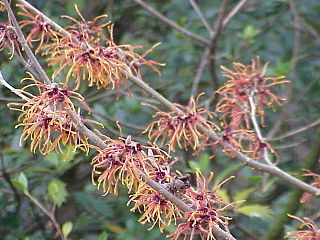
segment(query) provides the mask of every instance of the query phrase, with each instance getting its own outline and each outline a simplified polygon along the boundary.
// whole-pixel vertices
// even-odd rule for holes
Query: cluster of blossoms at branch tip
[[[99,152],[92,160],[93,169],[92,176],[93,183],[98,185],[98,189],[102,185],[103,191],[107,194],[109,193],[118,194],[118,187],[119,183],[127,187],[130,192],[135,192],[130,197],[128,204],[133,203],[135,204],[131,211],[145,211],[139,220],[141,223],[152,222],[151,228],[158,224],[161,231],[173,221],[176,219],[176,215],[180,216],[179,210],[174,204],[167,200],[158,192],[142,181],[139,170],[143,172],[156,182],[165,186],[173,181],[173,176],[170,172],[170,166],[173,164],[168,162],[168,155],[162,150],[155,146],[146,146],[134,141],[129,136],[125,139],[114,140],[107,137],[107,147],[103,149],[92,146]]]
[[[164,65],[154,61],[145,59],[145,56],[153,50],[158,44],[154,45],[152,48],[141,55],[135,52],[138,47],[126,44],[120,45],[115,44],[113,36],[113,25],[109,21],[99,24],[100,19],[106,18],[106,15],[99,16],[91,21],[85,20],[76,7],[81,20],[77,20],[69,16],[64,16],[75,23],[65,28],[69,33],[63,35],[57,31],[53,31],[49,25],[39,16],[33,16],[25,7],[21,7],[24,12],[20,13],[32,20],[20,22],[21,26],[33,25],[27,39],[29,43],[40,41],[37,50],[42,50],[43,54],[48,56],[49,65],[57,66],[52,78],[57,77],[65,68],[67,73],[65,78],[64,87],[68,86],[70,79],[76,80],[72,85],[75,90],[79,89],[81,84],[84,80],[88,80],[88,86],[95,86],[99,88],[109,87],[118,89],[121,83],[125,83],[125,79],[134,74],[142,78],[140,66],[147,65],[160,74],[155,65]],[[108,36],[103,32],[106,26],[109,32]],[[50,38],[50,43],[42,45],[49,40]]]
[[[207,138],[204,134],[200,132],[197,126],[200,122],[204,126],[209,129],[219,129],[216,124],[207,119],[212,117],[216,114],[206,109],[197,107],[199,98],[203,94],[200,94],[195,101],[192,97],[188,106],[183,106],[179,104],[174,105],[182,111],[178,111],[164,112],[155,107],[151,105],[145,104],[157,110],[157,113],[152,116],[155,117],[159,117],[159,119],[153,122],[148,126],[144,132],[149,132],[149,138],[155,142],[162,136],[161,146],[167,144],[170,150],[174,151],[177,144],[181,148],[186,148],[191,147],[195,149],[200,146],[202,142],[206,142]]]
[[[48,43],[49,40],[55,38],[53,37],[57,37],[50,24],[40,15],[39,14],[35,16],[32,12],[30,12],[28,8],[23,5],[17,4],[21,11],[21,12],[17,13],[29,19],[27,20],[23,20],[19,22],[21,29],[22,29],[29,26],[31,28],[28,35],[26,39],[27,43],[32,47],[34,42],[38,42],[38,46],[35,51],[35,53],[39,52],[42,48],[44,44]]]
[[[203,240],[212,240],[216,239],[213,234],[213,229],[219,226],[223,227],[229,233],[228,227],[228,223],[231,218],[222,215],[221,212],[226,210],[235,206],[239,202],[229,203],[227,202],[217,195],[217,192],[223,184],[233,177],[227,179],[218,185],[219,186],[214,187],[212,191],[208,191],[210,183],[212,179],[213,174],[211,173],[207,181],[200,171],[196,172],[197,184],[196,188],[192,187],[186,190],[186,192],[183,196],[186,202],[189,202],[194,211],[184,213],[184,216],[179,218],[181,222],[177,227],[176,231],[172,234],[168,236],[175,240],[181,239],[179,238],[183,236],[185,237],[182,239],[188,239],[193,240],[196,234]]]
[[[290,82],[288,80],[284,80],[285,76],[271,77],[266,76],[268,62],[261,68],[260,59],[258,56],[250,65],[245,65],[241,63],[233,63],[234,71],[226,68],[222,67],[224,71],[223,75],[227,77],[228,81],[216,92],[222,96],[222,98],[217,105],[217,112],[222,112],[222,118],[225,124],[235,128],[244,124],[246,128],[250,129],[250,111],[252,110],[250,104],[250,97],[257,107],[257,114],[261,119],[261,123],[264,124],[264,105],[272,107],[274,102],[280,105],[280,100],[283,100],[270,90],[272,86]]]
[[[285,237],[290,239],[293,240],[319,240],[320,238],[320,230],[319,228],[314,221],[309,218],[305,217],[301,218],[288,214],[290,217],[295,219],[301,222],[302,224],[298,228],[303,230],[291,231],[293,232],[288,232]]]
[[[113,139],[106,137],[107,147],[103,149],[93,146],[91,147],[98,151],[98,155],[95,156],[92,161],[93,168],[92,175],[93,182],[94,184],[98,183],[98,188],[102,185],[105,194],[111,193],[118,194],[118,183],[120,182],[124,185],[131,191],[132,189],[136,190],[140,180],[140,175],[137,171],[138,168],[145,172],[151,167],[151,159],[162,162],[166,162],[162,150],[154,146],[145,146],[137,142],[131,140],[131,136],[129,136],[125,139],[113,140]],[[95,179],[98,175],[97,182]]]
[[[74,124],[69,114],[69,111],[77,112],[71,100],[84,101],[83,97],[77,93],[58,86],[55,82],[48,86],[35,79],[33,75],[29,74],[31,76],[22,80],[23,81],[31,80],[33,82],[19,90],[20,94],[26,102],[24,103],[9,103],[10,109],[22,112],[18,119],[23,121],[15,127],[24,127],[20,141],[30,138],[31,142],[30,150],[34,153],[38,148],[41,154],[46,154],[54,149],[62,151],[61,144],[63,145],[67,144],[78,145],[81,143],[81,149],[88,152],[87,144],[87,138],[82,136],[77,132]],[[32,91],[26,91],[31,87],[35,87],[39,93],[36,94],[29,93]],[[81,119],[82,121],[94,121]]]

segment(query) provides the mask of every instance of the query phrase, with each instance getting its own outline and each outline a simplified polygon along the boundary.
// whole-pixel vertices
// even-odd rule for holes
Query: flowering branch
[[[152,187],[160,193],[167,199],[176,205],[180,210],[189,212],[195,210],[187,205],[180,199],[171,193],[166,189],[158,183],[154,181],[144,173],[143,174],[142,170],[136,167],[135,171],[138,172],[141,177]],[[74,109],[70,107],[67,111],[78,132],[89,138],[97,147],[105,150],[108,146],[100,137],[84,125],[78,114],[75,113]],[[217,235],[225,239],[236,240],[229,232],[224,231],[220,228],[218,224],[213,225],[210,230]],[[33,64],[35,64],[37,69],[40,74],[45,74],[42,78],[46,85],[53,85],[49,79],[46,75],[44,71],[37,68],[41,68],[40,64],[33,63],[37,61],[30,49],[27,54],[30,58]],[[8,10],[11,19],[16,22],[15,17],[12,12],[10,6],[6,0],[6,6]],[[23,35],[19,37],[23,45],[27,45],[25,38],[24,39]],[[0,83],[6,83],[1,74],[1,78],[4,80]],[[172,104],[164,98],[163,98],[166,103],[166,100],[168,104]],[[55,92],[60,91],[57,86],[56,88]],[[20,29],[18,25],[14,28]],[[10,90],[14,91],[14,89],[9,87]],[[7,83],[6,87],[10,86]],[[38,205],[37,202],[34,203]]]
[[[82,101],[83,97],[78,93],[70,91],[65,88],[59,88],[57,84],[51,82],[30,49],[26,50],[27,42],[23,35],[7,0],[3,0],[20,42],[45,84],[39,82],[32,77],[34,83],[23,88],[21,92],[29,96],[31,100],[25,96],[26,104],[15,104],[22,107],[20,116],[25,117],[23,123],[18,125],[26,127],[21,137],[25,139],[31,136],[31,151],[38,148],[44,155],[59,145],[61,138],[64,145],[68,141],[70,136],[77,136],[71,140],[73,144],[83,150],[88,151],[91,147],[100,153],[92,159],[93,169],[93,183],[96,184],[95,178],[98,174],[98,189],[101,184],[105,193],[112,192],[116,194],[119,181],[130,190],[136,190],[128,202],[136,202],[131,212],[143,206],[145,212],[139,221],[143,223],[152,221],[159,224],[160,231],[172,221],[176,221],[176,215],[183,222],[178,225],[176,232],[168,236],[176,240],[182,235],[190,235],[191,240],[195,234],[199,234],[201,238],[214,239],[216,235],[226,239],[236,239],[229,233],[228,226],[230,218],[219,215],[228,207],[233,207],[236,203],[227,203],[215,195],[217,188],[208,193],[208,185],[204,177],[197,171],[197,189],[192,188],[187,177],[178,175],[170,172],[171,165],[165,156],[164,151],[155,146],[143,146],[139,143],[131,141],[131,135],[125,139],[115,140],[102,136],[91,130],[84,124],[84,120],[76,111],[69,97]],[[77,90],[80,85],[80,79],[91,78],[90,85],[97,80],[101,81],[99,87],[105,87],[112,82],[112,88],[119,87],[118,83],[127,78],[172,111],[168,114],[162,112],[167,119],[164,123],[166,131],[173,131],[172,138],[181,147],[179,143],[180,139],[185,140],[185,146],[192,144],[194,149],[200,145],[214,145],[219,143],[245,164],[283,179],[292,184],[316,196],[320,196],[320,190],[315,186],[306,184],[274,166],[268,158],[263,137],[256,118],[256,114],[263,118],[263,104],[270,105],[280,99],[267,88],[287,81],[277,81],[284,77],[264,78],[267,63],[262,74],[255,72],[259,67],[259,60],[248,67],[238,63],[236,66],[240,72],[233,72],[227,69],[225,74],[229,79],[237,80],[245,75],[249,77],[249,85],[243,78],[242,87],[237,87],[236,80],[218,90],[224,97],[221,105],[227,109],[232,103],[232,97],[237,96],[245,103],[241,107],[245,107],[244,116],[246,120],[250,117],[257,134],[258,147],[248,152],[255,154],[251,158],[241,152],[246,152],[241,145],[241,140],[234,140],[238,145],[232,144],[232,130],[230,126],[229,136],[218,137],[214,130],[218,127],[207,119],[215,114],[203,108],[196,108],[197,100],[191,99],[189,107],[172,103],[147,84],[142,81],[140,73],[140,65],[146,65],[157,71],[153,64],[162,65],[154,61],[148,61],[143,57],[152,49],[141,55],[135,54],[131,45],[117,45],[113,42],[112,31],[112,25],[105,23],[95,27],[93,23],[101,17],[96,18],[91,22],[86,22],[78,11],[78,13],[86,25],[85,29],[80,21],[74,20],[75,24],[65,30],[60,29],[66,38],[56,38],[57,42],[50,46],[46,54],[52,54],[58,64],[61,59],[70,57],[59,68],[55,75],[70,64],[70,58],[73,65],[69,69],[66,79],[77,76]],[[99,46],[100,38],[94,39],[93,34],[106,39],[106,37],[100,35],[97,29],[108,26],[110,37],[107,42],[108,47]],[[220,14],[216,26],[216,35],[221,30],[227,1],[223,1]],[[106,83],[101,79],[93,79],[95,73],[101,66],[106,67],[107,71],[98,73],[106,78],[111,81]],[[37,86],[41,96],[35,96],[25,91],[30,86]],[[252,89],[251,82],[260,87],[255,90],[259,93],[253,97],[253,92],[245,93],[243,89]],[[3,78],[0,71],[0,82],[16,94],[17,90],[11,87]],[[261,159],[262,148],[265,160],[268,164],[259,163],[255,160]],[[247,130],[235,130],[234,132],[243,132],[243,136],[251,138]],[[58,117],[45,115],[57,111]],[[51,142],[52,135],[58,135],[58,139]],[[95,66],[90,71],[86,69],[91,63]],[[162,212],[169,219],[163,221]],[[46,135],[47,140],[43,143],[42,135]],[[70,45],[69,53],[63,49]],[[95,145],[90,145],[87,140],[91,141]],[[254,72],[250,75],[250,66]],[[236,127],[242,124],[242,118]],[[54,130],[57,134],[50,135]],[[78,67],[79,62],[84,65]],[[274,82],[265,83],[270,80]]]
[[[233,151],[236,158],[245,164],[259,171],[266,172],[272,174],[272,175],[284,180],[289,183],[297,187],[318,197],[320,197],[320,189],[315,188],[292,176],[275,166],[271,166],[267,164],[260,163],[256,161],[251,159],[241,152],[234,148],[228,143],[221,141],[220,140],[220,144],[234,150]],[[169,109],[177,112],[183,112],[178,108],[171,102],[147,84],[141,79],[137,77],[132,74],[128,74],[128,79],[130,80],[139,87],[152,97],[157,100],[163,105]],[[220,139],[215,132],[207,128],[201,124],[198,124],[199,129],[215,142]],[[61,34],[69,36],[68,32],[60,27],[56,24],[51,25],[62,33]],[[241,1],[237,6],[237,12],[245,2],[245,1]],[[45,15],[38,10],[37,10],[36,14],[41,14],[45,19]],[[16,0],[23,4],[25,3],[25,0]]]

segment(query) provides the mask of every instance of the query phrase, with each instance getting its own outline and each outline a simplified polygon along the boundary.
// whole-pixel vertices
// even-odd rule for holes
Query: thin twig
[[[31,202],[39,208],[40,208],[43,213],[50,219],[53,225],[57,231],[57,232],[59,236],[62,240],[66,240],[66,239],[62,233],[60,226],[56,219],[54,214],[51,212],[40,202],[34,197],[33,196],[29,191],[25,191],[24,194],[29,198]]]
[[[209,59],[211,67],[210,68],[211,79],[213,90],[216,91],[218,87],[218,79],[216,71],[216,52],[218,47],[217,40],[218,37],[223,27],[222,24],[223,24],[223,20],[225,16],[228,4],[228,0],[223,0],[220,7],[217,19],[216,20],[214,26],[214,31],[212,35],[210,36],[211,38],[211,44],[210,48]]]
[[[198,41],[198,42],[203,44],[207,46],[210,46],[210,40],[204,38],[199,36],[180,26],[171,20],[166,17],[150,6],[143,1],[141,0],[133,0],[133,1],[141,6],[159,19],[173,28],[177,30],[183,34],[189,37]]]
[[[320,118],[306,125],[293,130],[279,136],[268,139],[266,140],[270,141],[274,141],[279,140],[289,137],[290,137],[305,131],[316,126],[320,124]]]
[[[193,80],[191,93],[191,97],[195,97],[197,93],[199,84],[201,78],[206,65],[207,65],[209,61],[208,57],[209,59],[210,52],[210,48],[206,48],[203,55],[202,56],[194,78]]]
[[[1,168],[2,172],[2,176],[4,179],[6,181],[13,192],[15,198],[17,203],[16,210],[16,212],[18,212],[20,208],[21,202],[20,196],[18,191],[14,184],[12,182],[10,174],[6,168],[2,151],[0,151]],[[3,147],[1,146],[0,146],[1,149]]]
[[[241,0],[230,12],[224,19],[222,25],[224,28],[226,24],[227,25],[230,21],[241,9],[248,0]]]
[[[226,11],[228,4],[228,0],[223,0],[218,14],[218,17],[215,23],[213,35],[212,33],[211,38],[211,42],[214,43],[221,30],[224,26],[223,25],[224,20]],[[211,46],[212,48],[212,43]]]
[[[259,141],[264,141],[264,137],[263,136],[257,120],[256,117],[256,104],[253,99],[253,96],[252,95],[248,96],[251,111],[250,112],[250,116],[251,122],[252,122],[256,133],[259,139]],[[272,165],[274,165],[273,164],[269,158],[268,151],[266,147],[262,149],[263,153],[263,157],[267,164]]]
[[[22,99],[26,101],[27,101],[31,100],[20,91],[11,86],[3,77],[0,69],[0,84],[1,84],[7,88],[12,92],[18,96]]]
[[[210,25],[207,21],[205,17],[203,15],[197,4],[194,0],[189,0],[189,1],[193,8],[196,13],[203,24],[209,33],[210,37],[213,33],[213,30]]]
[[[199,83],[205,67],[209,62],[210,51],[210,47],[207,47],[204,52],[202,56],[194,78],[193,81],[191,93],[191,97],[195,97],[195,96],[197,92]],[[243,6],[247,0],[241,0],[229,13],[225,18],[221,17],[218,17],[218,18],[215,25],[219,27],[221,31],[230,21],[240,10]],[[211,45],[219,35],[217,31],[217,30],[210,32]],[[220,27],[221,21],[222,20],[223,20],[221,26]],[[226,8],[226,4],[225,3],[224,8]],[[220,13],[224,12],[225,11],[220,11]],[[220,23],[219,25],[218,23],[218,19]],[[194,0],[190,0],[190,2],[192,1]]]
[[[273,146],[273,149],[283,149],[292,148],[300,145],[301,143],[306,142],[307,139],[302,139],[302,140],[292,143],[285,144]]]

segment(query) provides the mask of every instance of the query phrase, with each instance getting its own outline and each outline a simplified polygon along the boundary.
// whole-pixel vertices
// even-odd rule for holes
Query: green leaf
[[[201,155],[199,163],[199,167],[202,173],[203,172],[208,168],[208,167],[210,160],[210,158],[208,154],[204,154],[202,155]]]
[[[62,154],[60,154],[61,158],[62,161],[66,163],[72,162],[71,161],[74,159],[75,153],[76,155],[75,146],[70,144],[69,145],[65,145],[67,146],[65,147]]]
[[[73,193],[77,202],[87,209],[90,212],[94,211],[97,212],[103,216],[107,218],[111,218],[114,217],[115,213],[114,208],[107,204],[106,205],[106,201],[103,199],[88,195],[88,194],[81,192],[77,192]]]
[[[245,200],[246,200],[251,193],[257,189],[253,187],[252,188],[248,188],[243,190],[236,193],[235,194],[233,197],[234,201]]]
[[[196,172],[197,169],[200,169],[199,163],[195,161],[191,160],[187,162],[189,163],[188,164],[191,169],[190,173],[191,172]]]
[[[106,223],[104,224],[105,226],[110,232],[118,234],[124,233],[127,230],[121,226],[117,224],[111,223]]]
[[[18,176],[16,180],[12,180],[12,183],[18,188],[23,191],[27,191],[28,189],[28,180],[26,176],[22,171]]]
[[[256,183],[254,184],[260,183],[263,178],[263,176],[249,176],[251,177],[247,177],[247,179],[249,182]]]
[[[214,186],[216,186],[225,179],[233,172],[242,166],[244,165],[241,163],[234,163],[232,164],[231,164],[224,170],[218,174],[214,177]]]
[[[245,205],[241,207],[240,207],[236,210],[241,213],[250,217],[256,217],[260,218],[271,217],[271,216],[273,213],[269,206],[256,204],[252,204],[254,205]]]
[[[103,232],[95,239],[98,240],[107,240],[109,235],[107,232]]]
[[[46,155],[46,159],[58,170],[62,170],[67,168],[71,166],[72,160],[73,160],[76,153],[75,148],[75,147],[76,146],[68,144],[70,145],[64,145],[66,146],[62,149],[62,153],[60,154],[59,154],[56,152],[52,152]]]
[[[238,33],[237,36],[247,42],[253,42],[255,38],[260,32],[260,30],[254,26],[252,25],[246,25],[242,33]]]
[[[68,193],[66,189],[66,184],[60,180],[55,178],[54,177],[49,183],[47,188],[48,194],[52,202],[58,206],[59,207],[61,206],[63,202],[65,202],[68,195]]]
[[[218,189],[216,193],[219,197],[221,197],[224,201],[229,202],[230,202],[230,198],[228,194],[226,189]]]
[[[65,238],[67,238],[70,233],[71,232],[73,227],[73,223],[69,221],[67,222],[65,222],[62,227],[62,233]]]

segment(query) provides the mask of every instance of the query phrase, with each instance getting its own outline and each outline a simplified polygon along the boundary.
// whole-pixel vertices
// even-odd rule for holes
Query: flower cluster
[[[211,191],[208,191],[210,182],[212,178],[213,174],[211,174],[207,181],[203,175],[198,171],[196,174],[197,180],[197,184],[196,188],[192,188],[187,189],[185,195],[184,193],[184,198],[190,202],[190,206],[195,210],[190,212],[185,213],[183,217],[179,218],[181,222],[177,227],[176,231],[172,234],[168,236],[174,240],[181,239],[178,237],[184,236],[184,239],[188,239],[192,240],[197,234],[201,239],[208,239],[214,240],[213,230],[218,226],[222,226],[228,233],[228,222],[231,218],[222,215],[221,212],[225,211],[227,208],[232,207],[237,203],[228,203],[223,200],[217,194],[218,189],[229,179],[225,180]]]
[[[113,25],[108,21],[99,24],[100,20],[106,18],[106,15],[99,16],[90,21],[85,20],[76,7],[81,20],[77,20],[69,16],[62,16],[71,20],[74,23],[66,27],[68,34],[62,34],[57,31],[53,31],[48,23],[39,15],[33,16],[26,7],[20,6],[24,12],[20,13],[31,20],[25,20],[20,22],[21,28],[30,25],[34,26],[31,30],[27,39],[30,44],[39,41],[37,51],[42,50],[44,55],[48,56],[49,65],[56,66],[53,78],[57,76],[65,69],[67,73],[65,78],[64,87],[68,87],[70,79],[76,80],[71,85],[76,91],[84,80],[88,80],[88,86],[95,86],[99,88],[109,87],[118,89],[121,82],[122,84],[126,78],[133,74],[137,75],[141,78],[141,71],[140,67],[144,65],[148,66],[159,73],[155,65],[164,65],[154,61],[145,59],[145,56],[152,51],[157,44],[140,56],[135,50],[140,47],[128,45],[129,44],[118,45],[114,42],[113,33]],[[104,30],[107,26],[108,34],[106,35]],[[50,43],[42,45],[50,39]]]
[[[150,229],[157,225],[161,231],[179,219],[180,223],[176,232],[170,236],[174,239],[178,239],[179,235],[185,234],[193,236],[195,230],[200,231],[200,237],[209,236],[209,239],[214,239],[212,229],[219,225],[228,230],[228,218],[219,213],[234,205],[227,203],[217,196],[216,192],[223,183],[218,186],[211,192],[207,191],[211,176],[207,182],[199,171],[196,173],[197,181],[197,186],[195,189],[190,186],[190,176],[171,172],[171,167],[174,162],[169,162],[167,154],[155,146],[145,146],[133,141],[129,135],[126,139],[114,140],[106,137],[107,147],[103,149],[91,146],[99,151],[92,161],[93,168],[92,175],[94,184],[102,187],[105,194],[111,193],[118,194],[118,187],[120,183],[128,188],[129,192],[132,192],[128,204],[134,204],[130,211],[138,211],[143,213],[139,220],[143,224],[148,223],[152,223]],[[165,190],[182,199],[194,211],[185,213],[163,195],[161,191],[157,191],[140,178],[142,172]],[[199,224],[194,226],[195,222]]]
[[[154,140],[154,142],[158,140],[158,138],[162,137],[161,146],[165,143],[168,145],[170,150],[174,151],[177,144],[181,148],[186,148],[191,147],[195,149],[200,146],[202,141],[206,141],[206,136],[200,132],[197,126],[200,123],[207,128],[213,130],[218,129],[217,125],[208,119],[213,117],[214,113],[206,109],[197,107],[198,103],[198,100],[201,95],[195,100],[192,97],[188,106],[183,106],[179,104],[174,105],[182,111],[177,110],[169,112],[164,112],[153,106],[145,104],[157,110],[157,113],[152,116],[155,117],[160,117],[159,119],[153,122],[148,126],[144,132],[149,132],[149,138]]]
[[[168,226],[173,222],[176,223],[177,216],[182,216],[180,211],[177,206],[169,201],[158,192],[145,183],[140,183],[138,189],[133,195],[132,194],[128,203],[134,202],[134,205],[131,211],[135,211],[138,209],[140,212],[143,211],[143,213],[139,220],[142,224],[149,223],[153,223],[149,230],[153,228],[157,223],[161,233]]]
[[[56,148],[61,151],[61,145],[70,144],[77,145],[81,143],[85,145],[82,146],[87,146],[87,139],[80,136],[75,127],[69,114],[69,110],[75,112],[75,108],[71,100],[83,101],[83,97],[79,94],[60,87],[56,83],[52,83],[50,87],[36,80],[30,73],[30,77],[22,80],[23,81],[30,80],[33,82],[21,89],[20,92],[24,96],[25,103],[10,103],[9,105],[12,110],[16,110],[22,112],[18,119],[23,121],[15,127],[24,127],[20,142],[29,138],[31,139],[31,144],[30,148],[32,152],[35,152],[38,148],[41,154],[46,154]],[[31,87],[36,87],[39,94],[33,94],[26,90]],[[87,150],[87,147],[82,148]]]
[[[299,227],[301,230],[294,231],[287,233],[286,238],[289,238],[293,240],[319,240],[320,238],[320,230],[314,221],[313,221],[309,218],[305,217],[301,218],[288,214],[290,217],[295,219],[301,222],[302,223]],[[307,228],[305,229],[302,228]]]
[[[57,37],[55,31],[53,31],[52,27],[48,22],[44,20],[43,16],[39,15],[39,14],[35,16],[32,12],[30,12],[28,8],[23,5],[18,4],[17,6],[22,10],[18,14],[23,16],[27,18],[29,20],[23,20],[19,22],[21,29],[30,26],[31,28],[28,35],[26,39],[27,43],[32,47],[34,42],[39,42],[37,47],[35,51],[36,53],[40,51],[42,48],[44,44],[48,43],[49,40],[55,37]]]
[[[273,93],[270,89],[272,86],[290,82],[288,80],[284,80],[285,76],[271,77],[266,76],[268,62],[261,68],[260,59],[258,56],[250,65],[245,65],[241,63],[233,63],[234,71],[226,68],[222,67],[224,71],[223,75],[227,77],[228,81],[216,92],[222,96],[222,98],[217,105],[217,111],[223,113],[222,118],[225,123],[233,128],[235,128],[245,123],[246,128],[250,128],[250,113],[251,109],[250,105],[249,98],[253,99],[257,106],[257,113],[261,119],[262,124],[263,123],[264,111],[264,106],[272,106],[274,102],[278,103],[280,106],[280,98]]]
[[[164,152],[155,146],[144,146],[137,142],[131,140],[130,135],[126,139],[114,140],[107,137],[107,147],[103,149],[91,146],[100,152],[93,158],[92,163],[93,167],[92,174],[93,183],[98,185],[98,189],[102,185],[103,191],[107,194],[109,193],[118,194],[118,190],[119,182],[126,186],[130,192],[134,192],[130,197],[128,204],[135,203],[130,211],[145,211],[139,220],[142,223],[153,223],[150,229],[157,224],[162,232],[165,227],[171,224],[172,221],[176,222],[176,216],[180,216],[180,210],[172,203],[142,180],[139,171],[143,171],[149,177],[154,181],[162,185],[165,189],[169,188],[170,183],[174,181],[173,174],[170,173],[170,166],[173,164],[168,162],[168,155]]]
[[[93,158],[92,163],[93,166],[92,177],[94,184],[98,183],[98,188],[101,184],[106,195],[107,193],[118,194],[118,185],[119,181],[131,191],[132,189],[136,190],[140,181],[140,175],[137,171],[137,169],[147,172],[150,167],[152,167],[151,162],[157,161],[162,162],[166,161],[160,149],[154,146],[145,146],[137,142],[131,140],[130,135],[125,139],[114,140],[107,137],[107,147],[103,149],[93,146],[91,147],[98,151],[98,154]],[[97,182],[95,179],[97,175]]]

